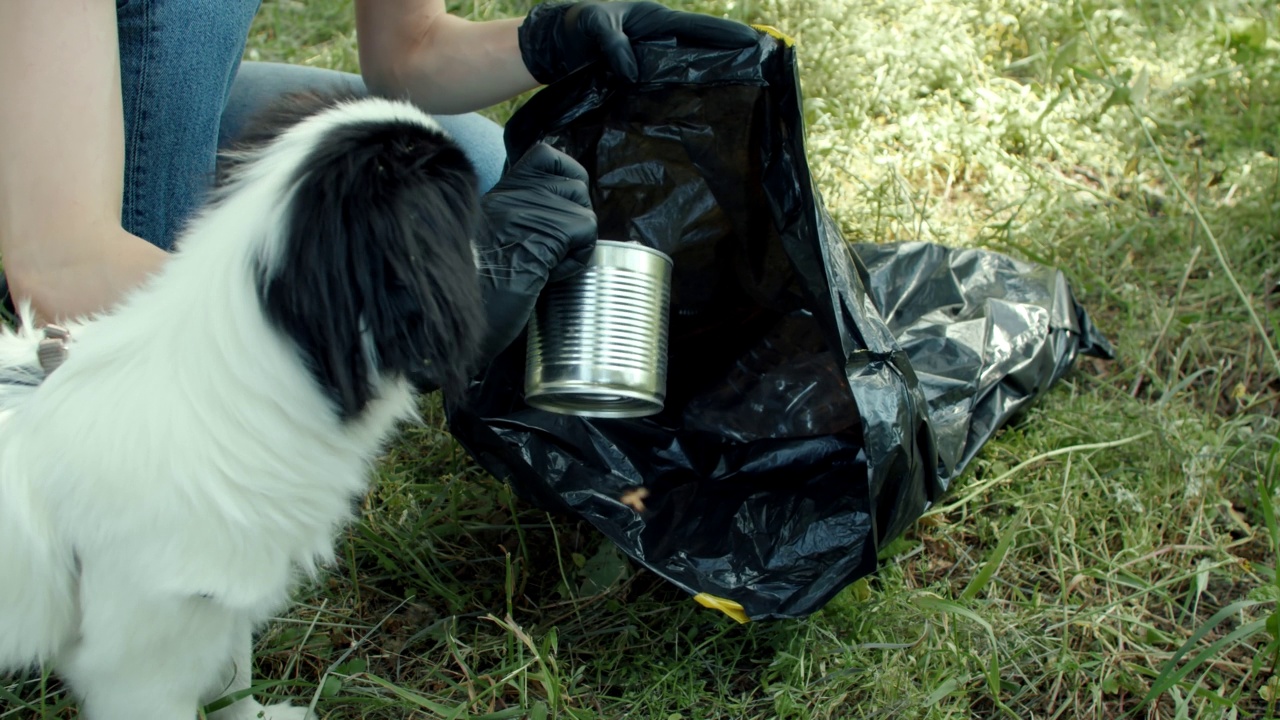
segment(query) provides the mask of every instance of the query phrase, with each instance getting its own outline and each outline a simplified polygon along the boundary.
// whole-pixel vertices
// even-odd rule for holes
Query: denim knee
[[[314,67],[265,62],[244,62],[241,67],[232,87],[220,130],[220,143],[224,146],[232,142],[253,115],[284,94],[297,91],[342,92],[364,95],[368,91],[359,75]],[[476,113],[458,115],[437,115],[433,116],[458,143],[476,168],[481,192],[487,192],[498,180],[504,169],[506,157],[502,126]]]

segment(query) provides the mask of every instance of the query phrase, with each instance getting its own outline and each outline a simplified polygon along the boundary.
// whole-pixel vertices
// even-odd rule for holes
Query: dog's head
[[[407,379],[419,389],[438,387],[450,395],[460,392],[474,365],[484,330],[484,317],[472,242],[481,220],[477,179],[469,160],[433,119],[408,103],[375,98],[292,96],[262,116],[241,137],[237,148],[220,159],[217,185],[224,200],[239,193],[278,193],[278,206],[255,260],[259,299],[265,319],[291,340],[343,420],[359,416],[384,383]]]

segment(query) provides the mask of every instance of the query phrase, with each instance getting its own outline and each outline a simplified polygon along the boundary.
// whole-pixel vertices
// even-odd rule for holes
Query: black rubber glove
[[[759,33],[748,25],[704,14],[671,10],[655,2],[582,2],[578,3],[544,3],[536,6],[529,12],[518,33],[522,59],[533,77],[542,84],[549,84],[582,67],[603,57],[614,72],[634,83],[638,78],[638,70],[631,43],[636,41],[670,39],[696,47],[727,49],[750,47],[759,41]]]
[[[543,143],[530,149],[481,200],[487,228],[477,241],[482,291],[486,306],[488,331],[480,359],[487,364],[516,339],[525,328],[539,296],[547,282],[566,278],[584,269],[596,244],[597,220],[590,203],[587,171],[573,158]]]

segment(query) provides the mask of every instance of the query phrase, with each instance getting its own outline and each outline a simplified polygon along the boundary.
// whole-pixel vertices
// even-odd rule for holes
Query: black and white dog
[[[433,119],[408,103],[370,99],[313,99],[267,119],[226,162],[217,193],[187,228],[165,268],[111,312],[66,326],[69,339],[33,327],[28,313],[22,331],[0,333],[0,671],[49,663],[72,688],[89,720],[192,720],[201,704],[250,686],[252,631],[286,606],[294,579],[332,560],[335,534],[353,514],[353,499],[365,492],[371,464],[399,422],[415,417],[417,394],[426,387],[458,392],[472,368],[485,328],[473,241],[481,217],[475,174],[467,159]],[[304,718],[306,709],[284,705],[265,707],[248,697],[213,714],[215,720]],[[40,342],[66,344],[65,360],[52,371],[36,360]]]

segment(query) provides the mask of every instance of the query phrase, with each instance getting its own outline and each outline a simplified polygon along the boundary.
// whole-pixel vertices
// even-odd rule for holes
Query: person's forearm
[[[474,22],[441,12],[427,15],[407,15],[409,21],[393,24],[384,19],[391,14],[387,7],[373,7],[375,2],[356,9],[365,16],[360,43],[362,75],[371,92],[389,97],[405,97],[429,112],[444,114],[471,112],[500,103],[538,86],[521,59],[517,33],[521,19]]]

